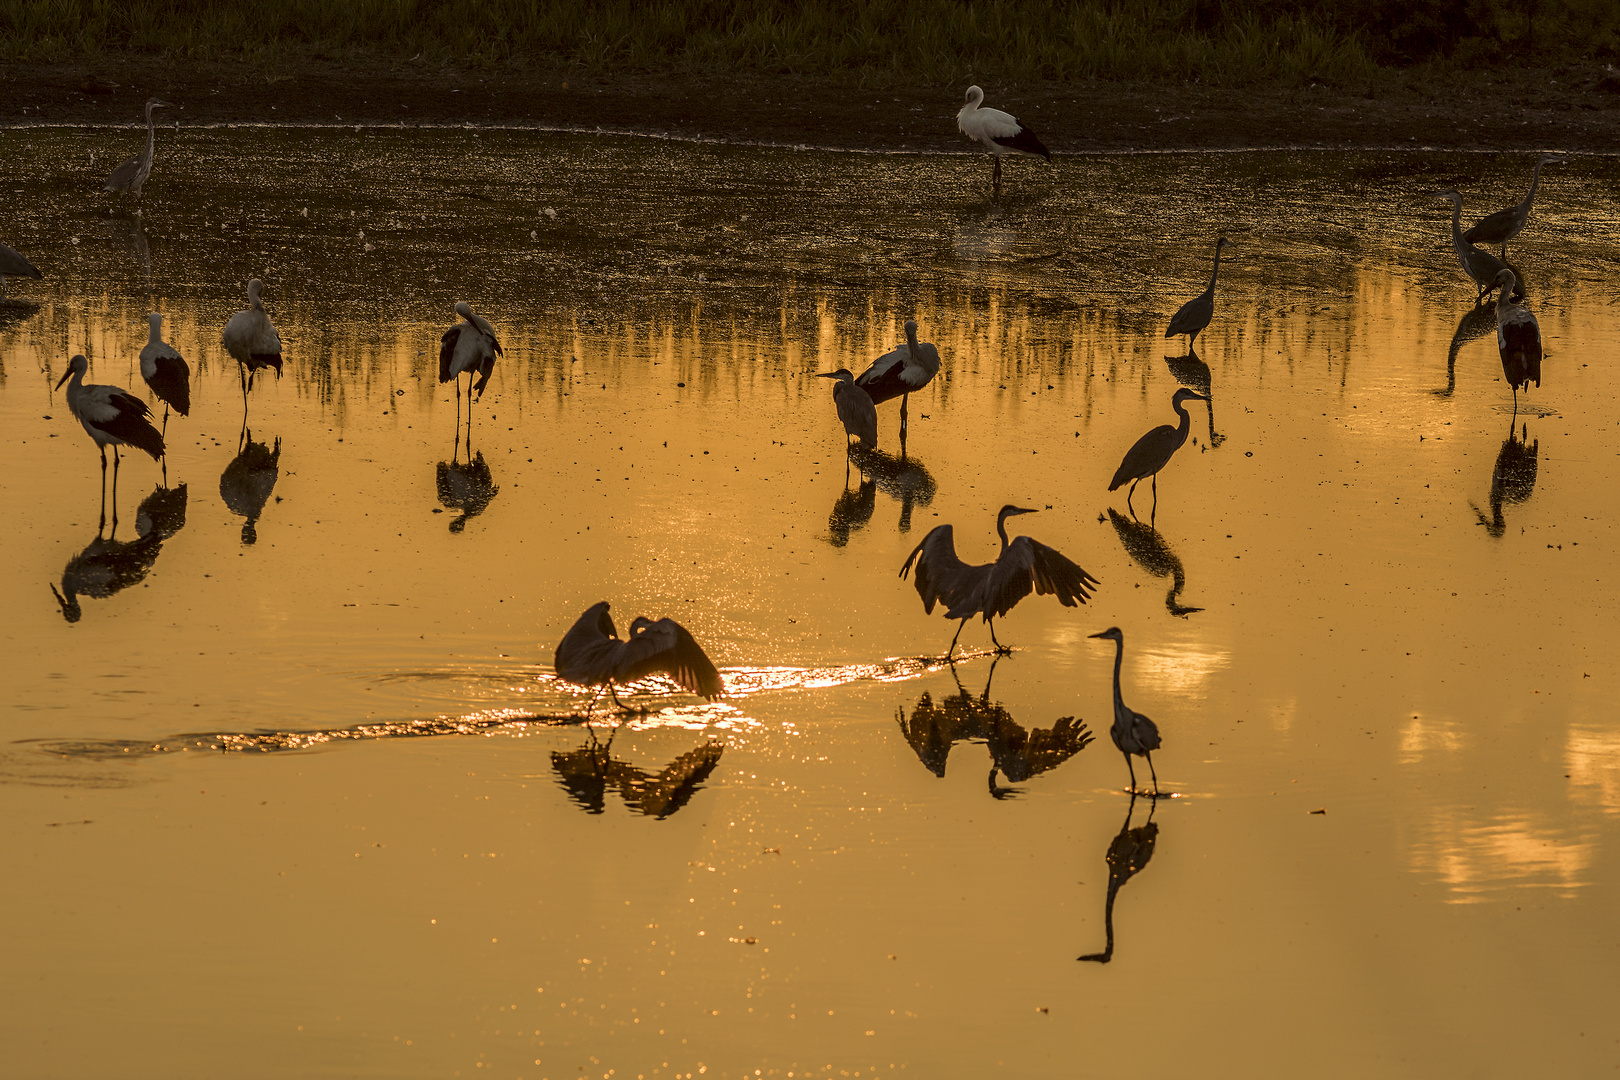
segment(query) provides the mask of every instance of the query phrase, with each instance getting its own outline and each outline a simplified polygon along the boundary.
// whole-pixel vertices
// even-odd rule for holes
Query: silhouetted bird
[[[1470,244],[1501,244],[1501,257],[1505,260],[1506,243],[1521,232],[1526,225],[1539,184],[1540,174],[1543,166],[1548,163],[1562,164],[1565,160],[1557,155],[1544,155],[1537,160],[1533,172],[1532,183],[1525,199],[1515,205],[1488,215],[1463,234],[1463,240]]]
[[[190,367],[181,355],[162,339],[162,314],[152,312],[149,316],[149,341],[139,354],[142,377],[152,391],[165,405],[162,431],[166,436],[166,424],[170,408],[183,416],[188,416],[190,408]]]
[[[1154,577],[1171,577],[1172,584],[1165,600],[1167,609],[1173,616],[1184,618],[1203,609],[1181,605],[1177,598],[1186,585],[1183,565],[1163,537],[1153,526],[1119,514],[1113,507],[1108,507],[1107,513],[1128,555]]]
[[[1111,738],[1126,759],[1131,778],[1131,791],[1133,795],[1137,792],[1133,766],[1130,759],[1132,755],[1143,756],[1149,765],[1154,785],[1153,797],[1158,797],[1159,793],[1156,776],[1151,760],[1151,752],[1160,748],[1161,742],[1157,727],[1151,719],[1130,709],[1123,701],[1121,689],[1121,671],[1123,651],[1123,636],[1121,631],[1116,627],[1089,637],[1111,640],[1116,644],[1113,689],[1114,721],[1110,731]]]
[[[1156,475],[1187,440],[1190,432],[1190,418],[1184,403],[1190,400],[1206,400],[1204,396],[1186,388],[1179,388],[1172,397],[1172,406],[1180,418],[1177,426],[1164,425],[1154,428],[1137,440],[1127,452],[1111,481],[1108,489],[1111,493],[1128,481],[1132,484],[1127,496],[1127,504],[1134,517],[1134,508],[1131,503],[1136,483],[1142,478],[1153,477],[1154,511],[1156,515]]]
[[[1206,328],[1212,320],[1214,308],[1214,295],[1222,249],[1231,243],[1222,235],[1216,242],[1211,276],[1205,291],[1198,296],[1186,302],[1172,318],[1164,335],[1166,339],[1181,335],[1188,335],[1188,348],[1190,353],[1198,334]]]
[[[639,616],[630,623],[628,640],[620,640],[609,613],[609,602],[601,601],[587,609],[559,642],[554,659],[555,672],[565,680],[587,686],[607,686],[616,705],[621,706],[613,685],[629,683],[657,673],[668,676],[687,691],[712,701],[725,691],[718,671],[687,630],[670,618],[653,621]]]
[[[936,376],[941,366],[941,356],[933,343],[918,343],[916,321],[908,320],[905,325],[906,343],[880,357],[854,381],[869,394],[875,406],[898,396],[902,399],[900,437],[903,446],[907,433],[909,393],[923,388]]]
[[[1539,325],[1530,310],[1511,299],[1516,281],[1514,271],[1505,268],[1498,274],[1496,285],[1500,290],[1496,311],[1499,350],[1505,380],[1512,386],[1515,404],[1520,387],[1527,389],[1532,380],[1539,389],[1541,378],[1542,344]]]
[[[820,373],[817,377],[837,380],[833,388],[833,397],[837,414],[846,432],[846,450],[849,449],[848,438],[855,437],[863,447],[875,448],[877,444],[877,422],[875,405],[865,390],[856,385],[853,375],[847,369],[841,368],[834,372]]]
[[[7,300],[6,285],[6,277],[24,277],[38,279],[42,277],[41,273],[22,255],[10,247],[0,244],[0,301]]]
[[[468,519],[482,513],[500,490],[493,480],[491,471],[480,451],[475,458],[465,463],[457,461],[438,463],[436,469],[436,488],[439,501],[449,510],[460,512],[460,516],[450,522],[448,530],[456,534],[464,531]]]

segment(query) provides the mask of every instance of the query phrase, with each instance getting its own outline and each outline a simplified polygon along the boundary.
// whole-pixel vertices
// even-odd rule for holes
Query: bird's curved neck
[[[1538,190],[1540,174],[1543,167],[1546,163],[1545,160],[1538,160],[1533,172],[1532,184],[1528,192],[1523,204],[1527,211],[1528,211]]]
[[[1179,449],[1186,441],[1190,433],[1190,415],[1186,409],[1185,402],[1181,400],[1174,400],[1173,404],[1179,418],[1176,436],[1176,448]]]
[[[1454,241],[1459,246],[1465,244],[1460,227],[1461,198],[1451,200],[1454,208],[1452,222],[1452,226]]]
[[[1217,245],[1214,257],[1211,276],[1205,292],[1212,294],[1216,284],[1221,256],[1222,247]]]
[[[155,145],[155,123],[154,112],[152,108],[148,107],[146,111],[146,115],[148,130],[148,142],[147,147],[149,157]]]
[[[1000,539],[1002,552],[1005,552],[1009,545],[1008,535],[1005,526],[1005,521],[1007,516],[1005,512],[998,515],[997,530]]]
[[[1115,639],[1116,653],[1113,678],[1113,694],[1116,711],[1116,717],[1124,706],[1121,688],[1121,678],[1123,651],[1123,639]]]

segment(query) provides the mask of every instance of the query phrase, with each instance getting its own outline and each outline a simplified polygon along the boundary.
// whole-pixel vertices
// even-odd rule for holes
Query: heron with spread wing
[[[609,613],[609,602],[601,601],[588,608],[558,643],[553,663],[558,676],[570,682],[596,687],[606,685],[615,704],[624,709],[615,692],[614,684],[630,683],[654,674],[666,675],[688,692],[712,701],[725,691],[719,672],[689,632],[674,620],[666,618],[655,621],[639,616],[630,623],[628,639],[620,639]]]

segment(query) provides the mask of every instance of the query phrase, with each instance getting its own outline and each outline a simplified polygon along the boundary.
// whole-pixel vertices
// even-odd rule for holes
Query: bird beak
[[[817,373],[816,377],[829,378],[836,378],[838,374],[834,373]]]
[[[56,385],[56,389],[60,389],[62,385],[68,381],[73,373],[71,366],[69,369],[62,377]]]
[[[1104,638],[1108,636],[1107,631],[1088,635],[1089,638]]]

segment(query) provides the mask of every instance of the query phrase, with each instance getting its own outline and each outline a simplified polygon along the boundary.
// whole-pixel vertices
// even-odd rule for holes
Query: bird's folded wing
[[[984,608],[986,615],[1004,616],[1017,602],[1033,590],[1040,594],[1054,594],[1064,606],[1074,606],[1089,599],[1089,590],[1099,584],[1087,572],[1057,551],[1026,536],[1015,538],[994,566],[988,579]]]
[[[441,337],[441,348],[439,356],[439,379],[441,383],[449,381],[451,377],[451,364],[460,335],[466,327],[465,323],[458,323],[446,331]]]
[[[721,695],[724,689],[718,671],[689,632],[673,620],[666,618],[653,622],[637,621],[630,640],[624,643],[615,666],[615,678],[628,682],[655,673],[666,674],[689,692],[711,700]]]

